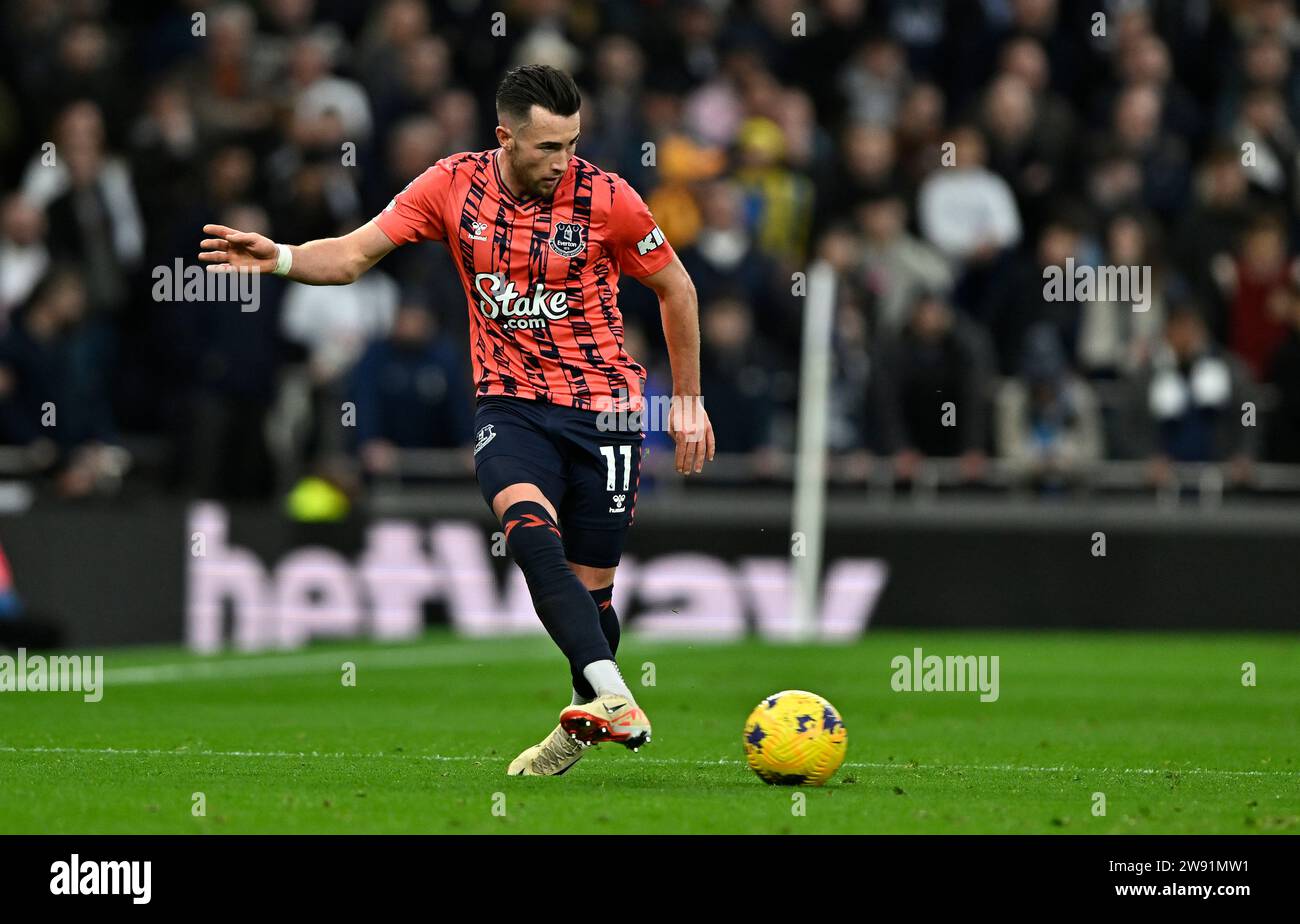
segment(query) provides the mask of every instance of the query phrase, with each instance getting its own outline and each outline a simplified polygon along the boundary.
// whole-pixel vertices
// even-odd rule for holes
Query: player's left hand
[[[682,396],[674,395],[671,402],[668,423],[669,432],[676,445],[675,458],[675,470],[680,474],[687,475],[701,472],[705,461],[712,461],[715,451],[715,441],[713,429],[700,396]]]

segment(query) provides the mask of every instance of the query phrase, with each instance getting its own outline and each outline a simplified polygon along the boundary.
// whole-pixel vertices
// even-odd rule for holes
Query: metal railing
[[[827,483],[832,489],[886,499],[903,496],[919,502],[948,493],[997,492],[1027,496],[1039,493],[1084,495],[1126,493],[1171,502],[1190,497],[1205,505],[1215,505],[1234,491],[1270,495],[1300,494],[1300,465],[1252,462],[1243,471],[1227,463],[1175,463],[1165,466],[1159,477],[1150,462],[1143,460],[1111,460],[1076,466],[1052,476],[1039,475],[1021,465],[997,458],[988,459],[977,477],[969,477],[959,458],[926,458],[918,463],[911,479],[898,478],[891,458],[875,457],[853,466],[847,456],[829,458],[826,468]],[[675,473],[671,450],[650,451],[642,461],[642,482],[652,481],[654,491],[662,495],[684,494],[710,486],[792,488],[795,458],[792,453],[773,453],[764,457],[720,453],[706,466],[705,475],[683,478]],[[401,491],[432,482],[473,482],[472,460],[468,450],[406,450],[399,453],[396,470],[373,478],[372,485],[386,491]]]
[[[896,500],[924,503],[950,495],[991,494],[1028,497],[1041,493],[1076,496],[1127,495],[1171,504],[1188,500],[1212,507],[1235,493],[1278,498],[1291,495],[1300,500],[1300,465],[1252,462],[1243,472],[1226,463],[1177,463],[1166,466],[1163,479],[1154,479],[1152,463],[1144,460],[1110,460],[1073,467],[1050,478],[1039,476],[1019,464],[996,458],[987,458],[978,477],[971,477],[957,458],[923,458],[909,479],[899,478],[891,458],[839,455],[826,459],[826,484],[837,496],[854,495],[889,502]],[[772,452],[759,455],[718,453],[702,475],[686,478],[676,475],[671,447],[650,450],[642,460],[642,489],[666,497],[684,497],[713,488],[736,490],[762,487],[791,492],[796,461],[793,452]],[[475,492],[473,458],[469,447],[454,449],[415,449],[398,451],[395,469],[368,477],[371,488],[390,497],[419,491],[432,485],[465,487]],[[27,448],[0,446],[0,483],[14,488],[49,464],[45,455]]]

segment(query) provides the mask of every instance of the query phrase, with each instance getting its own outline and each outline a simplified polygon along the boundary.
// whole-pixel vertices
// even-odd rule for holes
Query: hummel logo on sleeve
[[[665,239],[657,224],[642,240],[637,243],[638,255],[644,255],[664,243]]]

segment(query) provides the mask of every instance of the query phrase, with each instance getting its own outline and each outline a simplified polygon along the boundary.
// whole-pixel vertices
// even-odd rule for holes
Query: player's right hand
[[[205,268],[212,272],[227,272],[256,269],[264,273],[270,273],[275,269],[278,253],[275,243],[265,236],[251,232],[242,232],[219,224],[208,224],[203,227],[204,233],[212,236],[201,241],[202,250],[198,260],[209,265]]]
[[[713,429],[701,397],[673,395],[668,418],[668,430],[676,445],[675,456],[675,469],[679,474],[688,475],[701,472],[706,461],[712,461],[715,451],[715,439]]]

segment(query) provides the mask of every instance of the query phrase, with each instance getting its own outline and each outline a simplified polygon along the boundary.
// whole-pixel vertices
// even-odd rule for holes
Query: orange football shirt
[[[575,156],[551,197],[518,200],[502,182],[494,150],[453,154],[437,162],[405,187],[373,221],[397,245],[424,240],[444,241],[456,265],[468,300],[473,371],[477,396],[504,395],[599,411],[640,408],[646,372],[624,349],[624,328],[617,302],[620,276],[645,277],[669,264],[674,254],[641,197],[624,179]]]

